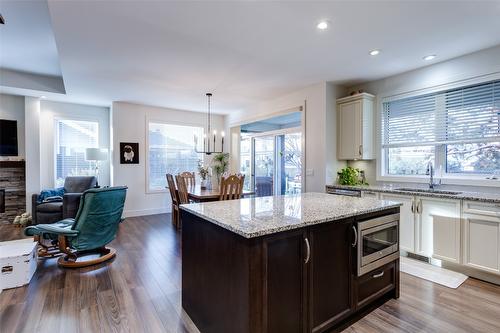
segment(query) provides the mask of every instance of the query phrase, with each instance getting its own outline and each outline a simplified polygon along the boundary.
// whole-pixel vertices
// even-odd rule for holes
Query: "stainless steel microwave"
[[[358,222],[356,231],[357,245],[357,268],[359,276],[374,270],[398,258],[399,256],[399,213],[390,215],[364,221]]]

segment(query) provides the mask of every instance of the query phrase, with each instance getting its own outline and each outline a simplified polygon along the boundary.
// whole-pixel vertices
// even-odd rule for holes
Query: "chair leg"
[[[58,260],[58,266],[66,268],[80,268],[98,264],[102,263],[111,259],[116,256],[116,249],[109,247],[103,247],[103,248],[96,250],[100,255],[98,258],[89,260],[81,261],[77,261],[78,255],[85,254],[89,254],[90,252],[81,253],[75,252],[73,254],[75,259],[73,261],[73,258],[68,256],[60,257]]]
[[[60,251],[66,254],[58,259],[58,264],[60,267],[71,268],[79,268],[98,264],[104,262],[113,258],[116,256],[116,250],[110,247],[108,248],[104,247],[94,250],[101,255],[97,258],[89,260],[78,261],[79,256],[80,256],[92,253],[91,251],[82,251],[84,252],[72,251],[67,245],[67,240],[65,236],[59,235],[59,247]]]
[[[34,235],[34,241],[37,242],[38,248],[38,256],[41,258],[50,258],[58,256],[62,254],[59,249],[57,243],[54,245],[55,244],[48,245],[43,242],[43,238],[38,235]]]
[[[178,213],[175,205],[173,203],[172,206],[172,210],[171,219],[173,224],[177,227],[177,213]]]

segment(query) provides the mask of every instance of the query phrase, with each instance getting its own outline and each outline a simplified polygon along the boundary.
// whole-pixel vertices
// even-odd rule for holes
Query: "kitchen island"
[[[355,198],[316,193],[306,193],[298,195],[252,198],[181,206],[182,230],[182,306],[201,332],[323,332],[336,330],[357,319],[365,312],[391,297],[399,298],[399,250],[398,245],[399,203],[368,198]]]

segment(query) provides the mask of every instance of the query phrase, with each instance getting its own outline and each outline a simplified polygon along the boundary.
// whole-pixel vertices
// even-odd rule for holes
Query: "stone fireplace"
[[[25,161],[0,161],[0,223],[12,223],[16,216],[26,212],[26,197],[25,174]]]

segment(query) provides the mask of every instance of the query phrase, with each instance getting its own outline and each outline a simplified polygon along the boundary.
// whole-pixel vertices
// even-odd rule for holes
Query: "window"
[[[240,173],[245,175],[244,186],[244,190],[251,191],[251,150],[252,138],[242,133],[240,144]]]
[[[63,186],[64,180],[67,176],[71,176],[94,175],[94,171],[91,162],[85,160],[85,148],[98,148],[98,137],[99,127],[98,122],[74,120],[56,120],[56,169],[55,186]]]
[[[382,114],[382,148],[385,162],[384,169],[386,175],[425,175],[427,162],[431,161],[449,176],[485,175],[500,174],[500,80],[442,92],[384,102]]]
[[[149,191],[160,191],[165,190],[166,182],[166,174],[170,173],[175,175],[183,171],[197,172],[198,162],[204,156],[195,152],[194,139],[195,135],[199,138],[203,138],[203,127],[198,127],[150,122],[148,130],[148,187]]]

